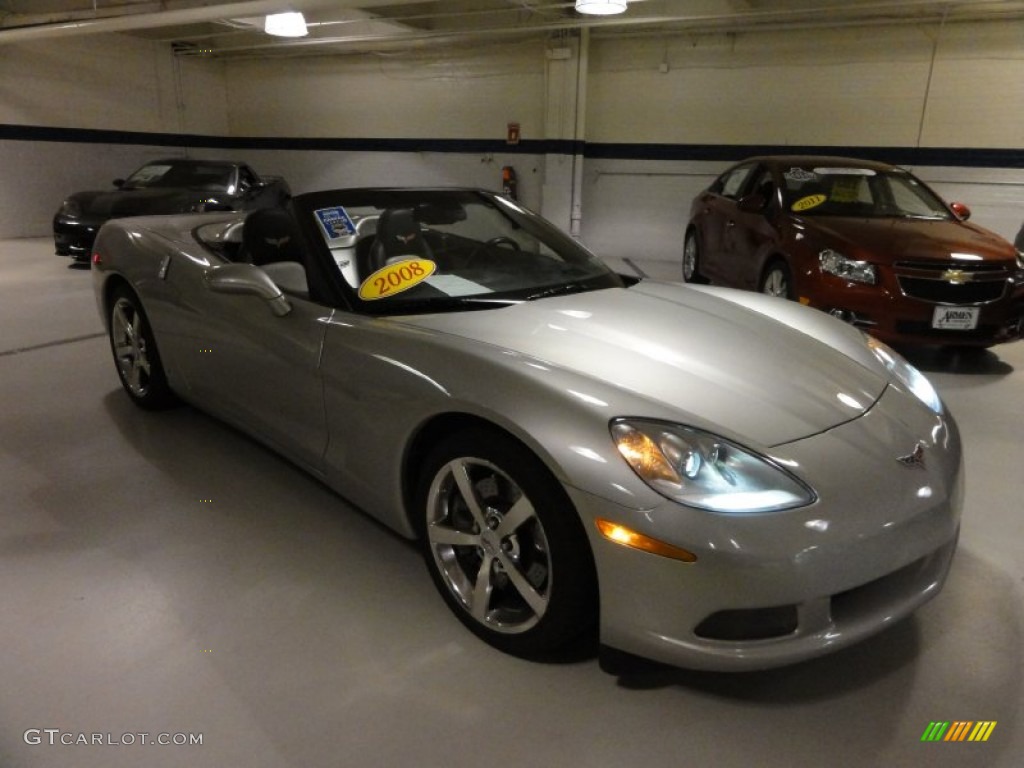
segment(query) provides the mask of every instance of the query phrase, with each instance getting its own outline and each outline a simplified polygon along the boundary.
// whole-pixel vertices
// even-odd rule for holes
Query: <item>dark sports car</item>
[[[96,234],[103,223],[109,219],[143,215],[217,211],[248,210],[280,206],[291,196],[287,183],[279,177],[259,177],[247,164],[234,162],[180,159],[165,159],[147,163],[126,179],[114,179],[114,190],[78,192],[67,198],[54,216],[53,225],[56,253],[84,262],[88,261]]]
[[[947,203],[906,170],[881,163],[838,157],[785,156],[752,158],[729,169],[693,201],[683,254],[683,279],[754,290],[791,299],[828,312],[888,342],[983,347],[1018,339],[1024,331],[1024,256],[1000,236],[968,221],[970,211],[962,203]]]

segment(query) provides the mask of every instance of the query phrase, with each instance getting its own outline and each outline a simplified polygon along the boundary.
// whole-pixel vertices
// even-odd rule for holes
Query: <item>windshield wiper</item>
[[[533,293],[526,296],[524,300],[529,301],[556,296],[567,295],[584,292],[591,290],[588,286],[577,283],[570,283],[553,286]]]
[[[478,310],[497,309],[519,304],[523,300],[504,298],[487,298],[467,296],[463,297],[456,297],[435,298],[405,301],[386,308],[389,310],[380,314],[389,315],[419,314],[424,313],[431,314],[462,310]]]

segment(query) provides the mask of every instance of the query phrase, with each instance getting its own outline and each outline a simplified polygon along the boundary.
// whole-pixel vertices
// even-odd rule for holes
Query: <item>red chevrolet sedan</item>
[[[948,204],[907,170],[880,163],[837,157],[777,156],[752,158],[731,167],[693,201],[684,247],[683,278],[689,282],[706,282],[754,290],[794,300],[827,311],[887,341],[919,344],[989,346],[1019,338],[1024,332],[1024,255],[1000,236],[967,221],[970,211],[960,203]]]

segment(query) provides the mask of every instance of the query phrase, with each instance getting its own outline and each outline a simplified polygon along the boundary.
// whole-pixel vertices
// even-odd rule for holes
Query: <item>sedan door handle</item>
[[[726,226],[732,228],[730,227],[735,227],[736,223],[733,220],[729,220],[726,222]]]

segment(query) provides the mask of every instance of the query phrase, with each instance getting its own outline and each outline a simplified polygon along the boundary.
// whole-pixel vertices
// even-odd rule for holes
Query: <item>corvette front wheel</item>
[[[593,629],[596,618],[596,580],[588,543],[576,512],[560,484],[531,452],[514,440],[497,432],[474,430],[448,438],[434,450],[423,467],[417,496],[424,556],[435,585],[455,615],[475,634],[498,649],[519,656],[534,657],[552,654],[576,644]]]

